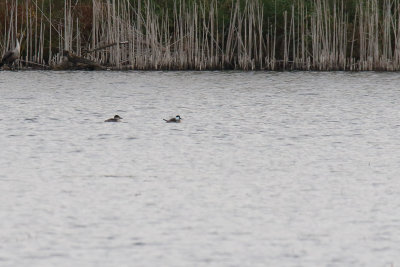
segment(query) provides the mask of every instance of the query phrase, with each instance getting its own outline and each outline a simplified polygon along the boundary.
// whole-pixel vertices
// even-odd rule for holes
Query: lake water
[[[0,266],[400,266],[400,77],[399,73],[237,72],[33,72],[0,72]],[[167,124],[162,120],[179,114],[184,120],[179,124]],[[103,123],[116,114],[124,118],[121,123]]]

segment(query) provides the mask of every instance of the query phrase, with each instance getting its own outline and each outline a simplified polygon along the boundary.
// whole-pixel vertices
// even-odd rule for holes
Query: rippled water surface
[[[186,72],[0,72],[0,266],[400,266],[400,75],[396,73],[360,73]],[[179,124],[165,124],[162,119],[180,114],[184,120]],[[122,123],[103,123],[117,113],[124,119]]]

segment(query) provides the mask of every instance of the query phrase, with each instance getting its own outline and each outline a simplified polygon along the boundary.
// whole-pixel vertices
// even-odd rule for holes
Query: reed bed
[[[348,1],[340,0],[291,0],[289,7],[275,12],[272,16],[265,15],[265,0],[232,0],[228,7],[222,6],[215,0],[191,1],[175,0],[171,7],[159,8],[157,1],[143,0],[66,0],[59,6],[60,1],[50,0],[2,0],[0,4],[0,52],[4,53],[15,46],[17,33],[21,34],[22,46],[21,66],[53,66],[63,60],[63,51],[67,50],[112,69],[169,70],[213,70],[226,69],[249,70],[349,70],[353,71],[366,70],[376,70],[395,71],[400,70],[400,0],[353,0],[353,9],[348,9]],[[221,17],[221,8],[229,9],[229,18]]]

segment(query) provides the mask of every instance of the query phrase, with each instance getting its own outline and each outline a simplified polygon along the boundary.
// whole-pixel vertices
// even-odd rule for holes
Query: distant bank
[[[2,55],[16,46],[17,35],[20,34],[21,50],[19,68],[68,69],[127,69],[150,70],[217,70],[226,69],[249,70],[365,70],[400,71],[400,0],[355,0],[351,1],[337,0],[197,0],[184,1],[162,0],[67,0],[63,1],[47,0],[5,0],[0,2],[0,51]]]

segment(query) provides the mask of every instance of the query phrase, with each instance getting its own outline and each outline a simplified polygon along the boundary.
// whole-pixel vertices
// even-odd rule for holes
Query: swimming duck
[[[180,120],[184,120],[179,116],[181,115],[176,115],[176,117],[174,118],[168,119],[170,120],[163,119],[165,122],[170,123],[179,123],[182,121]]]
[[[106,122],[118,122],[122,119],[119,115],[115,115],[114,118],[111,118],[104,121]]]

